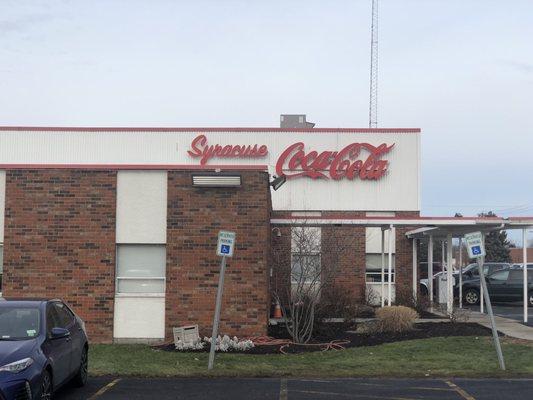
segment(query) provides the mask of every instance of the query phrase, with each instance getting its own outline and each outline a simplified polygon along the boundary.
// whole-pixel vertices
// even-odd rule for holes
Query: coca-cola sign
[[[357,142],[349,144],[339,151],[324,151],[320,152],[313,150],[306,152],[304,142],[297,142],[287,147],[281,154],[276,163],[276,172],[278,176],[285,175],[288,179],[306,176],[312,179],[328,179],[339,180],[344,179],[353,180],[358,178],[362,180],[377,180],[383,177],[387,171],[389,165],[389,161],[381,157],[389,153],[394,146],[383,143],[377,146],[366,143]],[[240,159],[265,158],[269,152],[266,145],[252,144],[223,145],[217,144],[209,144],[206,135],[199,135],[191,142],[191,148],[188,152],[189,156],[200,159],[200,165],[205,166],[211,159],[222,158]]]
[[[394,143],[389,146],[384,143],[378,146],[365,143],[351,143],[339,151],[324,151],[320,153],[316,151],[305,152],[305,146],[303,142],[298,142],[288,147],[279,157],[276,166],[276,173],[279,175],[283,174],[288,178],[307,176],[313,179],[330,179],[339,180],[345,178],[351,180],[358,178],[364,180],[377,180],[383,177],[388,167],[388,161],[380,158],[394,147]]]

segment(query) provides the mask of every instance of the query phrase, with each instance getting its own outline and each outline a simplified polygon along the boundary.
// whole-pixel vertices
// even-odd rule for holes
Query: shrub
[[[377,319],[375,327],[379,332],[404,332],[412,329],[415,321],[419,316],[415,310],[411,308],[403,306],[391,306],[378,309],[375,314]]]

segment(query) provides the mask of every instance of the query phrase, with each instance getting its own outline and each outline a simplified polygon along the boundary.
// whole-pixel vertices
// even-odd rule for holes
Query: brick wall
[[[396,290],[405,293],[410,293],[412,290],[412,252],[412,239],[409,239],[405,236],[406,232],[417,228],[416,226],[414,227],[400,227],[396,228],[396,262],[395,266],[396,278]],[[399,212],[395,215],[399,217],[418,217],[420,212]],[[416,268],[420,268],[418,264]],[[420,272],[418,272],[418,276],[420,276]]]
[[[112,171],[56,170],[8,170],[6,176],[6,191],[3,293],[6,297],[60,297],[69,303],[85,321],[91,341],[108,342],[112,341],[115,261],[115,241],[116,173]]]
[[[239,188],[195,188],[191,186],[191,172],[169,171],[168,179],[167,256],[166,321],[167,339],[171,336],[171,327],[192,324],[199,324],[201,335],[210,335],[219,273],[220,257],[215,256],[218,230],[231,230],[236,232],[236,245],[234,257],[228,258],[227,265],[220,328],[221,334],[245,336],[266,334],[269,309],[269,273],[268,266],[270,231],[270,219],[268,174],[256,171],[242,171],[243,186]]]

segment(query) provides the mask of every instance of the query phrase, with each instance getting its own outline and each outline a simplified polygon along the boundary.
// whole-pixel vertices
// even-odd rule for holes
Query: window
[[[294,227],[291,231],[292,240],[291,247],[291,281],[293,284],[300,283],[315,283],[320,282],[321,266],[321,229],[317,227]]]
[[[59,318],[57,314],[57,310],[52,303],[47,306],[46,316],[47,332],[48,335],[50,335],[53,327],[60,327],[60,325]]]
[[[56,311],[57,320],[58,326],[65,329],[70,327],[73,322],[74,318],[74,316],[63,303],[54,303],[54,307]]]
[[[499,271],[489,276],[491,280],[500,281],[506,281],[508,277],[509,273],[509,270],[505,270],[503,271]]]
[[[381,265],[382,261],[381,258],[381,254],[374,254],[366,253],[366,282],[381,282]],[[388,254],[385,254],[384,261],[385,259],[384,277],[384,281],[388,283]],[[393,253],[392,258],[392,282],[394,282],[395,255]]]
[[[166,249],[165,245],[122,244],[117,246],[117,282],[116,289],[117,293],[164,293],[165,289],[166,263]]]

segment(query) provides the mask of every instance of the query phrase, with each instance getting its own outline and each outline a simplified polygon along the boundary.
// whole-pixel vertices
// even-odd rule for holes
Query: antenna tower
[[[377,128],[378,115],[377,111],[378,103],[378,0],[372,0],[372,12],[371,35],[371,44],[370,77],[370,91],[369,114],[369,128]]]

